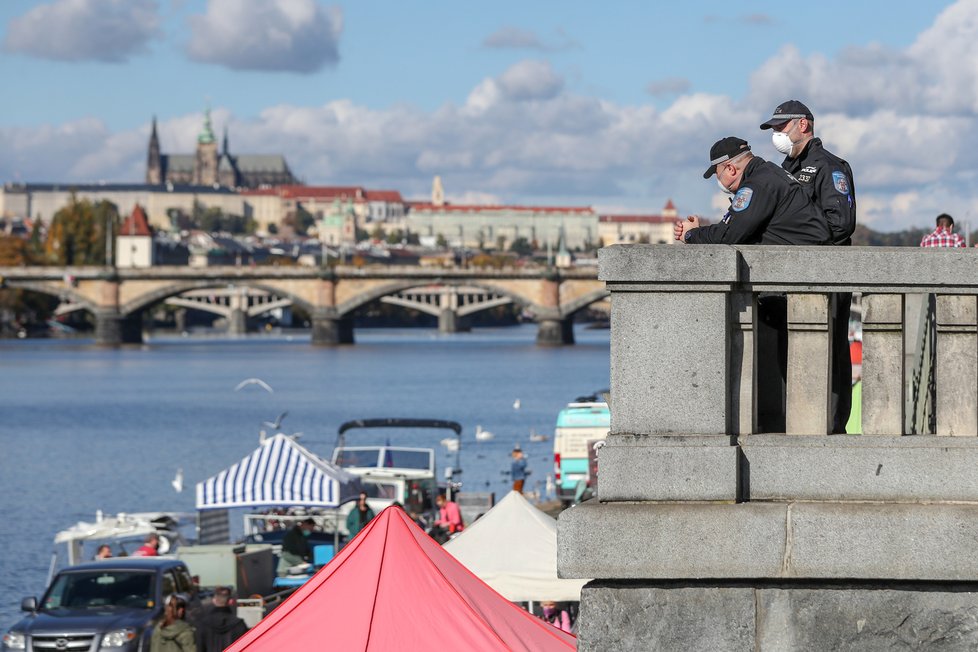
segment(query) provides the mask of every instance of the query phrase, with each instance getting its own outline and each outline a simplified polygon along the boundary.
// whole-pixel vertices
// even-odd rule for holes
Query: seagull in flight
[[[256,385],[270,393],[275,393],[272,387],[264,381],[258,378],[253,377],[244,380],[235,387],[234,391],[238,391],[250,385]]]
[[[289,412],[285,411],[278,416],[273,422],[265,421],[262,422],[262,425],[276,432],[280,431],[282,422]]]

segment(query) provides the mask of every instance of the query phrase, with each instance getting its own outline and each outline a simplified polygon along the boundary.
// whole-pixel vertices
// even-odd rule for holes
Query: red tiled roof
[[[140,205],[136,204],[131,214],[123,222],[119,229],[118,235],[122,236],[143,236],[150,237],[152,235],[145,212]]]
[[[676,218],[659,215],[601,215],[598,222],[605,223],[641,223],[658,224],[675,222]]]
[[[447,204],[439,206],[429,203],[411,202],[410,204],[413,210],[422,210],[434,212],[489,212],[510,211],[536,213],[593,213],[593,208],[587,207],[528,206],[512,205],[467,205]]]
[[[363,188],[358,186],[344,187],[318,186],[304,186],[294,185],[292,186],[281,186],[278,188],[280,196],[284,198],[297,199],[305,198],[310,199],[363,199],[365,192]]]
[[[395,203],[403,203],[403,199],[399,191],[393,190],[366,190],[366,197],[368,201],[379,201]]]

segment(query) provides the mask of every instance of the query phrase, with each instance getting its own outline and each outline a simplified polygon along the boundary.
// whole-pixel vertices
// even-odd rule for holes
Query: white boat
[[[185,539],[180,532],[181,522],[191,524],[195,522],[195,514],[171,512],[120,513],[113,516],[105,516],[99,510],[93,522],[79,522],[68,528],[57,533],[54,540],[55,544],[67,543],[68,553],[68,564],[73,565],[82,561],[83,546],[86,542],[95,543],[105,543],[123,545],[127,542],[141,543],[146,534],[155,533],[160,537],[159,554],[165,554],[180,543],[184,543]]]

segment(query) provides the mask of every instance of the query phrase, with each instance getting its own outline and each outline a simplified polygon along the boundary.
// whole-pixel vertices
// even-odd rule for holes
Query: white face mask
[[[779,132],[776,131],[772,133],[772,142],[775,148],[782,154],[789,155],[794,144],[791,139],[788,133],[789,129]]]
[[[720,190],[726,194],[730,195],[734,194],[732,190],[723,185],[718,175],[717,174],[716,180]]]

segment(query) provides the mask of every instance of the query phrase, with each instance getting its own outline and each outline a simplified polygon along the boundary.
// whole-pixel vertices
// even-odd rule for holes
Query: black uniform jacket
[[[691,230],[686,237],[686,243],[703,244],[747,244],[814,245],[827,244],[830,239],[829,230],[825,217],[812,203],[799,182],[782,168],[755,156],[745,168],[739,188],[731,200],[731,207],[721,222]]]
[[[856,205],[853,175],[849,164],[824,148],[820,138],[812,138],[796,159],[785,158],[781,166],[794,176],[806,191],[816,206],[822,210],[828,223],[832,238],[832,244],[849,246],[856,222]]]

